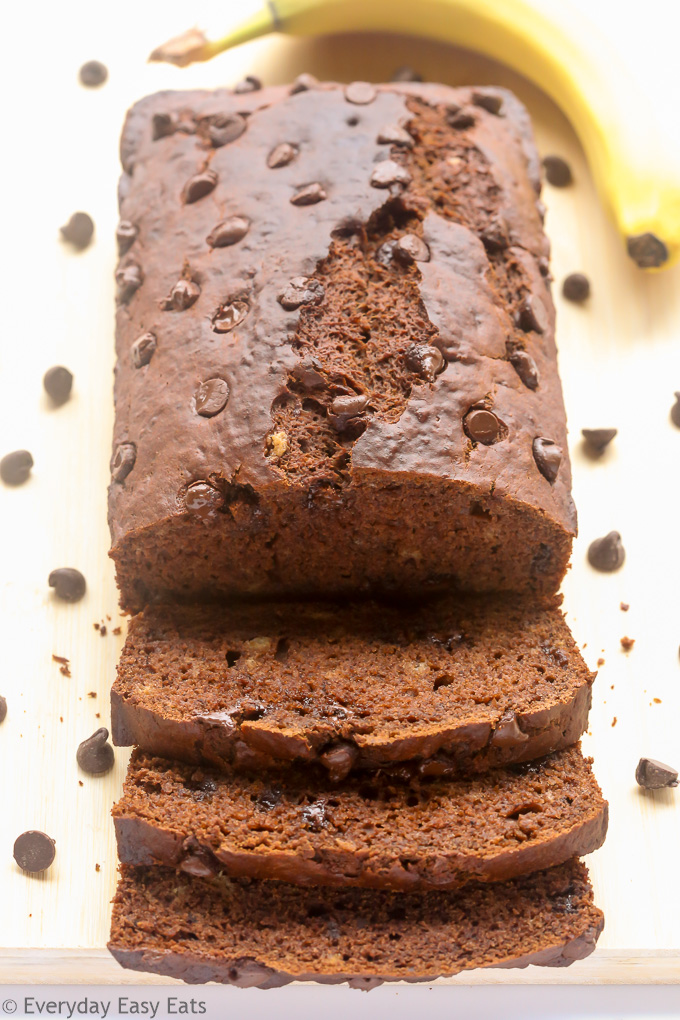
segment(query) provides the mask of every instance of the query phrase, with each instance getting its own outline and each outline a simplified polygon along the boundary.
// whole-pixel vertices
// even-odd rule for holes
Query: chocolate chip
[[[355,426],[366,409],[368,402],[368,396],[357,394],[337,396],[328,407],[327,417],[329,422],[336,431],[343,432],[349,427]]]
[[[579,303],[585,301],[590,295],[591,289],[588,277],[581,273],[575,272],[567,276],[563,282],[562,291],[564,298],[570,301]]]
[[[373,85],[364,81],[355,81],[346,86],[344,91],[345,99],[349,102],[356,105],[366,105],[371,103],[375,100],[377,93]]]
[[[132,470],[135,464],[136,458],[136,448],[135,444],[127,442],[118,445],[111,460],[111,477],[114,482],[121,482],[125,480]]]
[[[635,639],[627,636],[623,636],[620,640],[621,645],[624,651],[628,652],[633,648],[635,643]]]
[[[445,360],[439,348],[431,344],[413,344],[406,350],[406,363],[408,368],[429,382],[433,382],[435,378],[445,367]]]
[[[135,340],[131,347],[131,354],[132,362],[135,368],[140,368],[146,365],[150,362],[157,347],[157,340],[155,334],[148,332],[143,334]]]
[[[571,184],[573,179],[571,169],[568,163],[561,157],[553,155],[549,155],[544,158],[542,162],[546,178],[549,183],[556,187],[565,187]]]
[[[494,215],[490,219],[484,226],[479,236],[486,250],[491,253],[495,253],[504,250],[508,245],[508,233],[506,224],[499,215]]]
[[[676,403],[671,407],[670,416],[672,422],[676,427],[680,428],[680,390],[674,393],[675,397]]]
[[[17,486],[24,483],[28,478],[34,462],[32,456],[29,451],[23,450],[18,450],[7,454],[0,460],[0,476],[5,484]]]
[[[45,833],[35,830],[28,830],[19,836],[14,843],[13,856],[18,866],[25,872],[34,874],[44,871],[51,866],[56,856],[55,841]]]
[[[84,212],[76,212],[70,218],[67,224],[60,228],[60,232],[64,240],[68,242],[78,249],[81,250],[87,247],[91,242],[94,232],[94,223],[90,216]]]
[[[119,256],[123,256],[132,246],[138,235],[138,228],[128,220],[123,220],[119,222],[116,231],[116,237]]]
[[[409,66],[405,65],[395,70],[390,79],[391,82],[401,82],[405,83],[410,82],[422,82],[423,78],[421,74]]]
[[[244,132],[246,128],[246,121],[244,117],[237,113],[232,114],[221,115],[213,119],[208,128],[208,134],[211,145],[215,148],[221,147],[239,138]]]
[[[547,208],[544,202],[538,199],[535,203],[535,207],[537,211],[542,224],[544,225],[547,213]]]
[[[171,115],[167,113],[155,113],[152,118],[152,140],[155,141],[173,135],[177,127],[176,119]]]
[[[473,104],[486,110],[493,115],[499,115],[501,111],[503,103],[503,97],[495,93],[478,90],[472,93],[471,99]]]
[[[627,238],[627,252],[640,268],[658,268],[668,260],[669,254],[666,244],[652,233],[648,232]]]
[[[278,300],[284,309],[292,311],[304,304],[318,304],[324,299],[325,291],[320,281],[306,277],[297,277],[292,279],[278,295]]]
[[[326,199],[328,195],[321,184],[317,182],[305,186],[298,189],[290,199],[291,204],[298,206],[306,206],[315,204]]]
[[[523,350],[517,350],[510,353],[509,360],[523,384],[528,388],[532,390],[536,390],[539,384],[539,376],[537,367],[533,357]]]
[[[267,158],[267,166],[270,168],[279,168],[290,164],[296,157],[298,153],[298,149],[294,146],[288,143],[281,143],[274,148],[269,154]]]
[[[448,125],[453,128],[459,130],[467,130],[474,126],[475,122],[475,116],[470,112],[465,110],[461,110],[454,112],[450,110],[447,114],[446,119]]]
[[[102,726],[94,732],[91,736],[79,744],[76,754],[76,760],[82,770],[92,775],[102,775],[110,771],[115,762],[113,747],[108,743],[109,731]]]
[[[237,300],[226,305],[221,306],[212,319],[212,329],[218,333],[226,333],[232,330],[244,320],[249,310],[249,306],[246,302]]]
[[[373,187],[380,188],[387,188],[393,185],[401,185],[405,186],[410,183],[411,177],[407,169],[395,161],[389,159],[387,160],[382,160],[375,168],[371,176],[370,182]]]
[[[491,411],[484,409],[471,409],[464,418],[464,430],[471,440],[490,446],[498,440],[502,430],[500,420]]]
[[[6,699],[2,696],[0,696],[0,724],[4,721],[7,715],[7,703]]]
[[[430,258],[430,251],[428,246],[418,235],[408,233],[398,239],[395,253],[403,261],[407,264],[414,261],[427,262]]]
[[[296,364],[290,371],[291,376],[304,390],[311,391],[326,388],[326,380],[321,373],[321,363],[315,358],[310,358]]]
[[[187,180],[182,191],[182,199],[185,204],[192,204],[211,193],[216,186],[218,180],[218,176],[216,172],[210,169],[194,175]]]
[[[248,232],[250,225],[250,220],[242,216],[233,216],[218,224],[211,232],[206,239],[209,246],[213,248],[218,248],[230,246],[242,240]]]
[[[654,759],[642,757],[639,761],[635,774],[636,782],[642,787],[649,789],[674,788],[678,786],[678,771],[668,765]]]
[[[68,602],[77,602],[83,597],[86,591],[86,582],[82,573],[75,568],[66,567],[53,570],[48,576],[48,585],[54,589],[57,597]]]
[[[222,411],[227,403],[229,395],[229,386],[224,379],[217,377],[206,380],[196,389],[195,397],[196,413],[207,418],[213,417]]]
[[[244,94],[261,90],[262,88],[262,83],[260,79],[253,75],[248,75],[235,86],[233,90],[235,94]]]
[[[533,454],[536,465],[543,476],[552,484],[556,479],[560,466],[563,454],[562,448],[549,438],[538,437],[533,440]]]
[[[380,144],[401,145],[409,148],[413,147],[414,141],[412,137],[406,129],[398,125],[388,125],[381,129],[377,137],[377,142]]]
[[[179,866],[181,871],[192,876],[200,878],[207,878],[212,877],[218,873],[219,867],[216,861],[204,853],[193,853],[183,858]]]
[[[119,267],[116,271],[115,277],[117,288],[117,300],[122,304],[127,304],[135,293],[143,283],[143,273],[140,266],[135,263],[131,263],[123,267]]]
[[[520,306],[517,316],[517,322],[521,329],[527,332],[536,332],[543,334],[549,327],[550,322],[548,313],[542,300],[536,295],[526,295]]]
[[[163,310],[170,311],[184,311],[193,305],[200,295],[201,291],[199,285],[192,280],[181,278],[173,287],[169,296],[161,301],[160,305]]]
[[[79,69],[79,77],[81,84],[87,87],[97,87],[105,83],[108,77],[108,69],[104,64],[95,60],[85,62]]]
[[[72,373],[66,368],[62,366],[52,366],[45,374],[43,378],[43,385],[45,390],[55,405],[62,405],[69,397],[72,389],[73,377]]]
[[[581,429],[582,435],[589,448],[594,452],[598,453],[602,453],[607,446],[617,434],[617,429],[613,428],[605,428],[603,429]]]
[[[355,745],[342,741],[331,746],[321,755],[319,760],[329,772],[329,776],[332,781],[341,781],[349,774],[358,757],[358,750]]]
[[[587,555],[590,565],[599,571],[608,572],[615,571],[621,567],[625,559],[625,550],[622,544],[620,533],[613,531],[605,536],[594,540],[589,546]]]
[[[221,493],[210,483],[203,481],[196,481],[189,486],[184,497],[184,506],[188,512],[202,519],[209,519],[214,518],[225,502]]]
[[[290,94],[293,95],[306,91],[314,89],[318,87],[319,83],[318,79],[314,76],[308,73],[304,73],[297,76],[290,88]]]
[[[507,711],[501,718],[498,725],[494,731],[490,743],[492,747],[507,748],[511,748],[519,746],[524,743],[529,739],[527,734],[520,729],[515,713],[512,711]]]
[[[375,256],[375,260],[380,264],[386,267],[390,266],[393,262],[395,258],[395,254],[398,243],[396,239],[390,239],[382,244],[376,251]]]
[[[540,273],[547,281],[551,281],[553,277],[550,270],[550,264],[549,259],[545,256],[541,256],[538,260],[538,264]]]

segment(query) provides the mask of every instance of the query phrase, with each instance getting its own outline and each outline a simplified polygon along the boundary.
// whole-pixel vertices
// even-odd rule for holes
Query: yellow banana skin
[[[262,11],[219,40],[207,40],[194,30],[156,50],[151,58],[182,64],[208,59],[231,47],[273,31],[310,36],[352,31],[387,32],[427,37],[477,51],[509,66],[531,80],[552,98],[571,121],[584,149],[599,195],[623,237],[632,258],[643,269],[664,268],[680,261],[680,165],[666,148],[661,133],[652,122],[651,111],[625,69],[582,19],[558,0],[549,16],[522,0],[273,0]]]

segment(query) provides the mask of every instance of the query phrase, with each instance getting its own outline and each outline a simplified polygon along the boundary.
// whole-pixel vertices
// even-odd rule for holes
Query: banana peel
[[[211,40],[195,28],[156,49],[149,58],[182,66],[208,59],[239,44],[275,31],[307,36],[353,31],[388,32],[426,37],[474,50],[505,64],[531,80],[556,102],[571,122],[584,149],[598,193],[623,238],[629,255],[642,269],[655,270],[680,262],[680,167],[653,121],[652,112],[624,67],[618,64],[606,45],[574,11],[557,2],[550,16],[521,0],[303,0],[270,0],[266,7],[220,39]]]

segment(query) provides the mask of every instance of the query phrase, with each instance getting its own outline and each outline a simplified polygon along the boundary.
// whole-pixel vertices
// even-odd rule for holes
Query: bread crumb
[[[597,666],[600,667],[604,665],[605,663],[605,659],[603,658],[598,658],[597,662]]]
[[[654,697],[656,698],[653,698],[653,702],[656,704],[661,704],[662,702],[662,700],[658,698]]]
[[[620,610],[624,612],[628,611],[630,607],[628,603],[621,602],[620,605]]]
[[[100,872],[100,867],[99,863],[96,863],[95,866],[95,870],[96,872]]]
[[[113,635],[117,636],[121,634],[123,629],[119,626],[117,627],[112,630]]]
[[[95,717],[98,718],[100,718],[101,717],[99,712],[97,713],[95,713]]]
[[[95,691],[91,691],[89,692],[88,693],[88,697],[93,699],[97,697],[97,693]]]
[[[66,677],[71,677],[70,664],[70,660],[63,656],[57,655],[53,653],[52,656],[52,660],[60,664],[60,668],[59,670],[62,675]]]
[[[616,726],[617,722],[617,718],[615,715],[612,720],[611,726],[612,728]]]
[[[84,785],[83,781],[79,780],[78,781],[79,786],[83,787]]]
[[[631,650],[635,644],[635,640],[627,636],[623,636],[620,640],[623,649],[627,652]]]

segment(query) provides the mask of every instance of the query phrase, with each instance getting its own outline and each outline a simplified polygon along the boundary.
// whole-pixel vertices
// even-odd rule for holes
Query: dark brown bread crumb
[[[623,636],[620,640],[621,645],[624,651],[628,652],[632,649],[635,643],[635,639],[631,638],[627,636]]]

